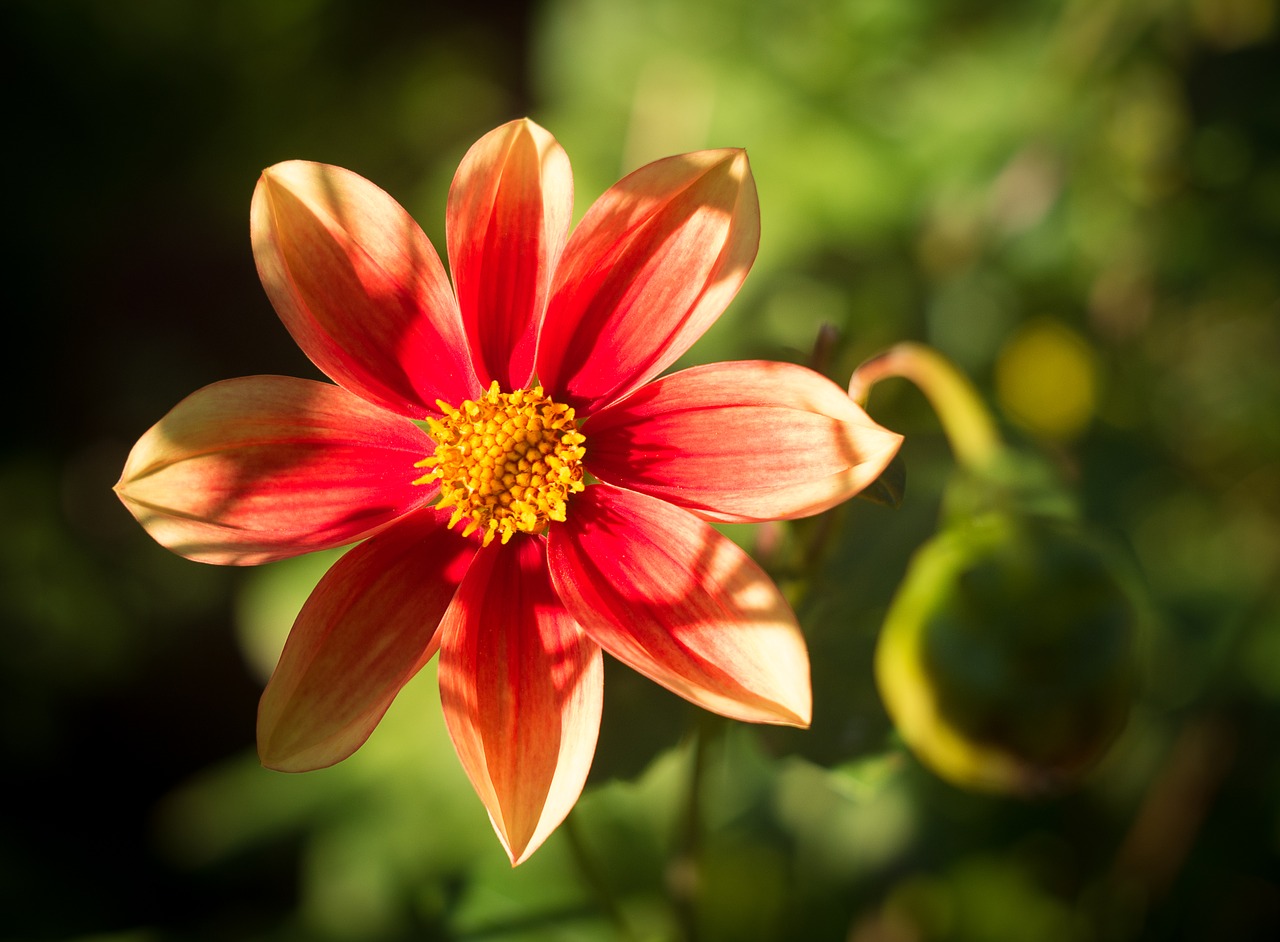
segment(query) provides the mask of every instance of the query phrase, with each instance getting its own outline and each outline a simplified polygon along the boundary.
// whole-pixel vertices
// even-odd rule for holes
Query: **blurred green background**
[[[0,468],[3,646],[0,705],[6,812],[0,836],[0,938],[18,940],[841,940],[875,942],[1280,938],[1280,11],[1275,0],[557,0],[460,5],[406,0],[7,0],[0,9],[7,80],[9,412]],[[110,493],[131,443],[181,397],[212,380],[260,372],[317,375],[281,327],[257,282],[248,240],[248,202],[260,168],[295,156],[342,164],[379,183],[409,208],[441,247],[446,188],[461,155],[485,130],[526,113],[556,134],[575,164],[578,215],[614,179],[652,158],[708,146],[746,146],[759,188],[764,230],[758,264],[731,310],[686,360],[762,357],[809,362],[825,324],[817,365],[842,385],[858,362],[903,339],[931,343],[971,375],[1015,446],[1053,465],[1078,497],[1084,516],[1139,572],[1149,610],[1138,644],[1143,678],[1128,725],[1104,761],[1071,793],[1038,802],[973,794],[940,781],[901,747],[875,690],[871,662],[877,633],[912,553],[934,533],[952,458],[923,397],[900,380],[876,388],[870,413],[906,436],[907,497],[897,511],[858,500],[816,520],[740,531],[793,597],[814,656],[815,722],[810,732],[763,730],[710,719],[613,663],[607,669],[605,720],[592,781],[571,820],[524,866],[511,870],[447,743],[431,669],[409,686],[365,748],[336,769],[296,777],[261,771],[252,750],[256,699],[294,612],[333,556],[238,572],[185,562],[154,546]]]

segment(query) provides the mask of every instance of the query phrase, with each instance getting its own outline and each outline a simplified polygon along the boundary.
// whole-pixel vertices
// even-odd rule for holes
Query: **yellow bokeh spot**
[[[1067,442],[1082,433],[1094,414],[1097,396],[1097,366],[1093,350],[1083,338],[1063,325],[1043,319],[1025,326],[1001,350],[996,365],[996,393],[1002,408],[1014,420],[1036,435]]]
[[[437,444],[435,453],[414,465],[432,469],[413,483],[419,484],[439,483],[441,495],[437,508],[453,508],[450,528],[465,520],[464,537],[479,530],[485,546],[497,537],[505,544],[515,532],[542,533],[551,521],[564,521],[567,496],[582,491],[584,436],[577,431],[573,408],[547,399],[541,386],[501,393],[495,380],[485,395],[454,407],[440,401],[441,418],[428,420],[429,432]]]

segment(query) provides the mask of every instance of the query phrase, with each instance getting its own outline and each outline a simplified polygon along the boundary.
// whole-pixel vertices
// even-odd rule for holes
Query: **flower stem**
[[[693,737],[693,753],[689,775],[687,796],[676,855],[668,869],[668,886],[681,930],[682,942],[697,942],[698,936],[697,902],[702,878],[702,795],[706,771],[708,747],[724,729],[723,720],[719,716],[701,711]]]
[[[600,867],[587,846],[577,822],[576,809],[569,812],[561,827],[567,838],[571,853],[580,873],[594,894],[599,904],[616,929],[618,938],[627,942],[633,942],[636,938],[611,888],[602,876]]]
[[[933,349],[922,344],[908,342],[893,346],[887,351],[861,364],[850,379],[849,396],[865,407],[872,386],[883,379],[897,377],[908,379],[921,390],[936,413],[958,462],[971,469],[980,469],[991,461],[1003,447],[991,415],[972,383],[949,360]]]

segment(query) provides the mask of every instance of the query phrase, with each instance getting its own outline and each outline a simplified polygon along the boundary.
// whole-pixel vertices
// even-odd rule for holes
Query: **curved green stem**
[[[858,366],[850,380],[849,395],[865,407],[871,386],[883,379],[897,377],[908,379],[921,390],[937,415],[957,460],[966,467],[978,470],[989,462],[1004,448],[989,411],[971,382],[948,359],[926,345],[908,342],[896,346]]]

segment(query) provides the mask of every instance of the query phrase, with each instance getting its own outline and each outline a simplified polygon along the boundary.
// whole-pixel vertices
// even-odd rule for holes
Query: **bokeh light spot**
[[[1096,357],[1086,341],[1068,328],[1054,321],[1042,320],[1026,325],[1002,348],[996,364],[996,391],[1001,406],[1011,418],[1035,434],[1059,441],[1075,440],[1084,430],[1093,416],[1097,397],[1097,376]]]

